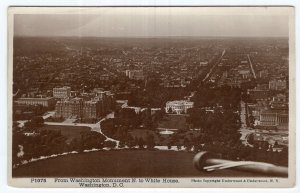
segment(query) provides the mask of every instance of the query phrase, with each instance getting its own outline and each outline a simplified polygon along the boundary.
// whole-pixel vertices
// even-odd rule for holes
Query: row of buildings
[[[53,89],[53,97],[56,98],[60,99],[67,98],[71,96],[71,87],[65,86],[64,87],[54,88]]]
[[[288,97],[284,94],[281,93],[274,96],[260,92],[260,94],[254,92],[254,93],[250,92],[250,97],[255,98],[256,102],[257,103],[251,103],[247,104],[248,114],[248,115],[253,117],[254,121],[254,125],[258,126],[267,127],[276,127],[279,129],[288,129],[289,118],[289,114],[288,112],[289,108],[288,101]]]
[[[34,106],[36,105],[40,105],[44,107],[50,107],[48,108],[54,107],[57,101],[57,100],[71,97],[71,87],[65,86],[63,87],[61,87],[53,88],[53,97],[46,96],[40,95],[38,97],[38,95],[31,97],[27,97],[25,96],[17,99],[15,102],[18,105],[30,105]]]
[[[144,80],[145,78],[144,74],[142,70],[127,70],[126,69],[125,74],[129,79],[140,80]]]
[[[53,88],[53,97],[22,97],[15,100],[15,105],[36,106],[42,106],[49,109],[55,109],[55,117],[64,118],[84,118],[88,119],[93,118],[98,118],[106,114],[114,109],[115,105],[115,99],[114,94],[109,91],[105,91],[98,88],[94,89],[92,93],[84,93],[76,94],[80,96],[73,95],[70,87],[65,86],[58,88]]]
[[[94,89],[94,93],[89,93],[84,96],[80,97],[67,97],[62,99],[56,103],[55,110],[55,117],[66,118],[72,118],[91,119],[98,118],[106,114],[114,109],[115,103],[115,99],[114,94],[113,94],[109,91],[104,91],[100,89]]]
[[[289,119],[288,117],[288,113],[286,112],[278,112],[272,110],[268,110],[260,112],[259,125],[264,126],[275,126],[283,129],[286,128],[287,128]]]
[[[56,100],[52,97],[43,97],[37,98],[27,97],[23,97],[18,99],[14,102],[18,105],[32,105],[30,106],[40,105],[44,107],[48,107],[50,108],[55,106],[56,102]]]

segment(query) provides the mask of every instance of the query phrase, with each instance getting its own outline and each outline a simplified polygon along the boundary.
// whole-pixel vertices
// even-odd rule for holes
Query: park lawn
[[[80,136],[81,132],[90,131],[91,129],[91,128],[84,126],[67,126],[49,125],[45,125],[40,129],[56,131],[61,131],[61,134],[67,138],[67,143],[71,141],[75,138],[80,138]]]
[[[186,129],[188,126],[186,122],[186,115],[165,115],[162,120],[158,123],[158,128],[162,128],[175,129]]]

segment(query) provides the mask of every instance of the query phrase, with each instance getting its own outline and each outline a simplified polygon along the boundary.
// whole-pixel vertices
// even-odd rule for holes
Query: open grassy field
[[[165,115],[162,120],[162,121],[159,122],[158,127],[159,128],[177,129],[185,129],[187,127],[186,120],[186,115]]]
[[[80,133],[85,131],[89,131],[92,130],[88,127],[82,126],[66,126],[48,125],[44,125],[41,129],[49,130],[58,131],[60,130],[62,135],[68,138],[67,141],[68,142],[75,138],[79,138],[80,137]]]
[[[165,151],[130,150],[118,150],[114,151],[102,151],[68,155],[30,163],[12,170],[13,177],[180,177],[227,176],[233,177],[250,176],[258,176],[256,174],[235,171],[223,170],[217,171],[210,173],[201,172],[195,169],[192,163],[194,153],[183,152]]]

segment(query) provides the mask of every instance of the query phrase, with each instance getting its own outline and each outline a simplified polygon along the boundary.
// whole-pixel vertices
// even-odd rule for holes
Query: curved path
[[[107,119],[115,117],[113,112],[109,114],[104,118],[102,119],[98,122],[94,124],[84,123],[75,123],[53,122],[44,122],[45,125],[53,125],[70,126],[83,126],[90,127],[92,131],[96,131],[102,134],[106,139],[105,141],[111,141],[116,143],[116,149],[119,145],[119,141],[111,138],[107,136],[102,132],[101,127],[101,122]]]
[[[115,117],[114,116],[114,112],[113,112],[109,114],[104,118],[102,119],[98,122],[94,124],[84,123],[77,123],[59,122],[44,122],[45,125],[50,125],[67,126],[83,126],[90,127],[92,131],[96,131],[102,134],[106,139],[105,141],[111,141],[116,143],[116,147],[117,149],[119,145],[119,141],[111,138],[107,136],[102,132],[101,127],[101,122],[107,119]],[[21,127],[25,126],[23,125],[29,120],[21,120],[17,121],[20,124],[17,126]],[[49,117],[54,115],[54,112],[47,112],[49,113],[45,115],[44,114],[43,119],[47,119]]]

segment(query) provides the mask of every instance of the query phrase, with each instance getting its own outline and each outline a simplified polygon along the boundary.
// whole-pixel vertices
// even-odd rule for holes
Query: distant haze
[[[81,36],[104,37],[140,37],[173,36],[205,36],[216,37],[220,36],[241,37],[274,37],[276,36],[287,37],[289,33],[288,25],[289,21],[288,15],[271,15],[245,14],[239,15],[235,14],[217,15],[197,14],[194,9],[191,11],[173,11],[172,9],[162,12],[154,8],[150,9],[146,12],[139,8],[131,8],[131,11],[120,11],[110,8],[99,13],[93,13],[89,14],[86,12],[82,13],[60,14],[21,14],[15,15],[14,22],[14,35],[21,36]]]

